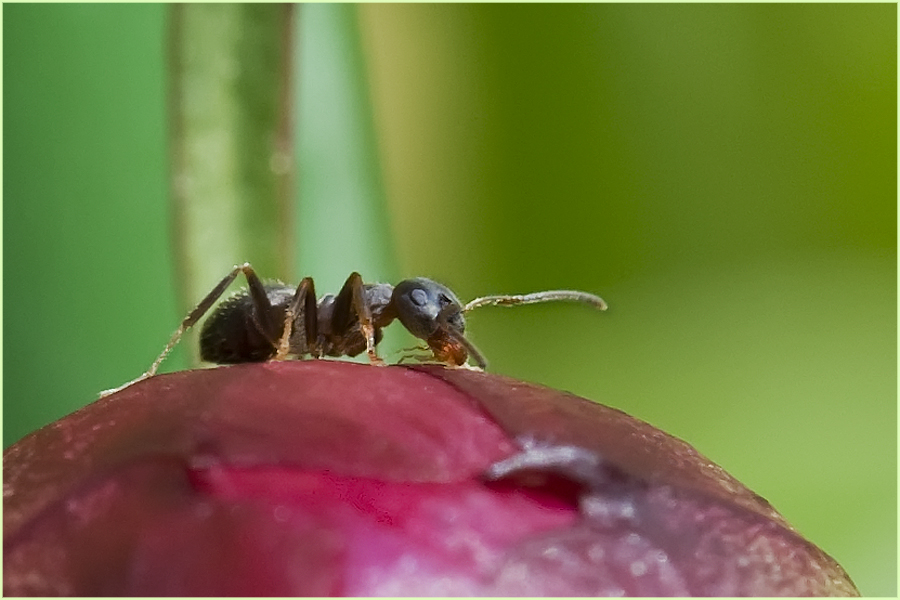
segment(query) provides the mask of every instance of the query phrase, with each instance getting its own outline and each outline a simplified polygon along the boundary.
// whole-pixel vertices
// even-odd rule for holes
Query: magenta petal
[[[24,438],[4,453],[4,593],[11,595],[750,595],[855,595],[856,588],[836,562],[796,533],[773,508],[688,445],[625,414],[564,393],[500,377],[458,369],[377,367],[340,362],[313,361],[247,365],[158,376],[97,402]]]
[[[717,465],[699,453],[690,445],[618,410],[604,406],[564,392],[549,393],[546,388],[503,377],[459,369],[419,368],[449,382],[465,393],[477,399],[494,420],[511,436],[574,446],[594,451],[632,476],[689,489],[738,504],[752,511],[790,527],[780,514],[764,499],[748,489]],[[511,402],[511,394],[517,399]]]
[[[340,590],[340,538],[313,519],[295,520],[287,527],[266,508],[249,503],[221,502],[195,491],[182,462],[160,459],[130,463],[75,490],[62,502],[53,504],[14,537],[7,536],[4,541],[4,585],[6,593],[37,595],[288,595],[300,588],[312,595],[325,595]]]
[[[420,595],[481,595],[488,589],[494,574],[503,563],[508,548],[541,533],[572,525],[578,518],[573,507],[540,495],[515,491],[495,492],[474,481],[447,483],[401,483],[340,476],[325,472],[293,473],[278,469],[226,470],[217,468],[199,476],[203,479],[202,489],[216,497],[267,505],[284,519],[299,514],[328,525],[343,540],[342,591],[347,595],[404,595],[413,590]]]

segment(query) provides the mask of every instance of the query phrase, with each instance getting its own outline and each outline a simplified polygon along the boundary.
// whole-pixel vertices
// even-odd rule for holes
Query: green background
[[[484,310],[469,317],[471,337],[489,359],[492,371],[569,390],[628,412],[686,440],[774,504],[801,532],[840,561],[865,595],[896,596],[897,468],[896,355],[896,9],[895,5],[387,5],[303,7],[298,45],[308,52],[328,43],[326,28],[307,25],[336,14],[345,19],[345,64],[363,66],[342,73],[327,61],[304,60],[299,82],[301,133],[347,107],[321,94],[349,92],[335,81],[356,81],[351,93],[371,100],[355,123],[360,135],[329,140],[350,152],[375,148],[372,197],[386,208],[377,242],[361,246],[347,217],[310,230],[298,208],[296,278],[311,273],[320,291],[334,291],[355,265],[368,265],[369,253],[394,254],[394,266],[363,274],[369,280],[424,275],[448,283],[464,301],[483,294],[567,287],[599,292],[612,306],[606,315],[568,304]],[[4,5],[3,14],[4,445],[92,400],[97,392],[134,377],[149,365],[183,315],[176,305],[167,210],[165,7],[157,5]],[[314,161],[320,145],[306,140],[298,177],[305,203],[317,204],[316,189],[306,183],[343,177]],[[169,370],[184,368],[183,352],[165,366]]]

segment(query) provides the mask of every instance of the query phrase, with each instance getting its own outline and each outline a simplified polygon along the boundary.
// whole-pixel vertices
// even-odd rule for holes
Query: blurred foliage
[[[424,275],[446,282],[465,300],[483,294],[569,287],[598,292],[611,304],[607,315],[570,305],[483,309],[469,317],[470,335],[487,356],[493,371],[561,388],[625,410],[690,442],[770,501],[804,534],[841,562],[865,595],[896,596],[897,524],[896,5],[368,5],[315,13],[299,27],[298,187],[315,208],[298,209],[299,270],[324,280],[319,293],[333,291],[354,264],[370,279]],[[165,7],[158,5],[7,5],[4,19],[4,445],[93,399],[95,392],[132,378],[145,369],[177,323],[168,229],[165,88]],[[344,123],[343,132],[302,139],[324,122]],[[304,214],[333,215],[304,230]],[[367,198],[357,208],[337,207],[349,195]],[[377,205],[385,201],[390,234],[385,234]],[[376,143],[382,169],[372,173],[371,149]],[[328,201],[321,185],[346,186]],[[372,255],[388,256],[397,249],[398,269]],[[376,233],[360,241],[359,225]],[[372,112],[359,108],[371,94]]]
[[[393,281],[396,275],[393,263],[393,246],[386,237],[388,228],[384,197],[378,165],[365,62],[361,46],[355,6],[347,4],[307,5],[300,10],[296,50],[299,63],[296,94],[298,111],[296,132],[299,171],[296,261],[300,266],[298,274],[313,276],[320,292],[337,292],[353,270],[359,271],[366,280]]]

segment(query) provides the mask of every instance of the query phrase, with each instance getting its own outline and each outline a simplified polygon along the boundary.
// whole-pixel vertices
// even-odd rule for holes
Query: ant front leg
[[[341,290],[335,298],[332,322],[333,333],[339,335],[345,335],[352,325],[352,314],[356,315],[361,333],[365,341],[367,353],[371,364],[383,365],[384,361],[378,357],[375,349],[376,341],[376,332],[371,308],[366,300],[364,285],[359,272],[353,272],[346,281]]]
[[[257,276],[249,263],[236,266],[210,291],[184,319],[163,350],[146,372],[137,378],[116,388],[100,392],[101,398],[121,390],[133,384],[155,375],[160,365],[169,353],[177,344],[185,332],[204,316],[234,280],[239,273],[243,273],[248,283],[249,291],[256,309],[257,326],[266,331],[266,326],[271,327],[269,323],[271,306],[262,283]]]

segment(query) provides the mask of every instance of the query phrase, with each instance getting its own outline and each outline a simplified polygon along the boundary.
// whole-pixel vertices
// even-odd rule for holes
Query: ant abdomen
[[[245,362],[261,362],[273,358],[277,351],[277,342],[282,333],[285,311],[294,293],[293,288],[280,284],[265,284],[264,288],[268,299],[271,304],[268,315],[260,314],[250,294],[246,291],[233,295],[222,302],[203,324],[199,339],[201,359],[208,362],[223,364],[232,364]],[[304,335],[302,320],[292,333]]]

